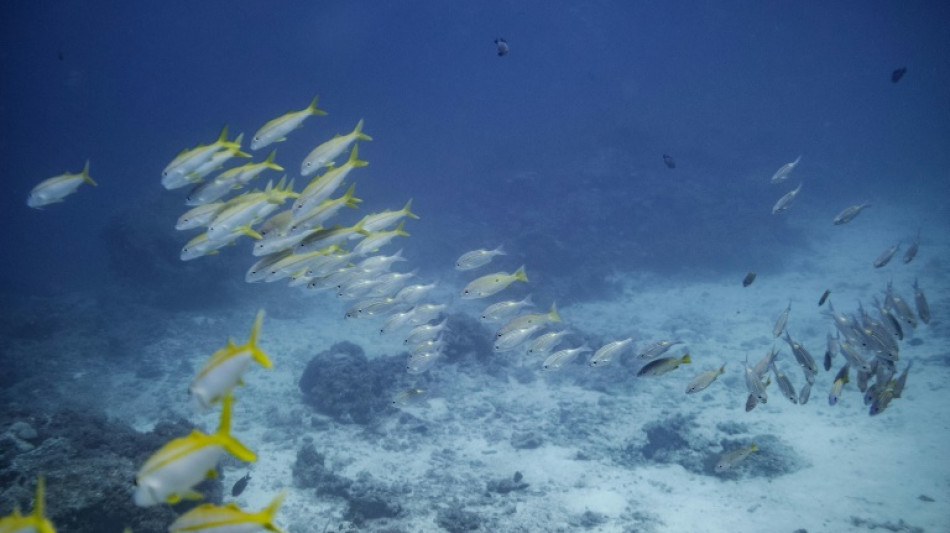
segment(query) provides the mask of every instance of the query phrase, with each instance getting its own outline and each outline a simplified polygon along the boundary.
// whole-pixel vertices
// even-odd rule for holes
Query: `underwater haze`
[[[241,526],[300,533],[327,531],[950,531],[950,467],[945,465],[950,367],[950,138],[950,6],[942,2],[430,2],[9,2],[0,9],[0,172],[5,177],[0,304],[0,526],[37,527],[44,516],[61,532],[181,531],[186,523],[207,528],[216,512],[234,513]],[[154,469],[156,459],[187,437],[218,455]],[[179,468],[195,479],[183,482],[161,468]],[[255,149],[253,138],[272,133],[276,141]]]

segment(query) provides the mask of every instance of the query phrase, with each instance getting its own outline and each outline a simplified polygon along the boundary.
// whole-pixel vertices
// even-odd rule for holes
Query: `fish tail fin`
[[[355,188],[355,182],[349,186],[343,197],[345,206],[353,208],[358,208],[358,204],[363,200],[354,196]]]
[[[315,95],[306,109],[310,114],[320,116],[327,115],[327,112],[324,110],[322,110],[317,107],[319,95]]]
[[[223,399],[222,411],[218,429],[215,435],[223,448],[236,457],[247,462],[253,462],[257,459],[256,454],[236,439],[230,434],[231,418],[231,410],[233,402],[233,396],[231,392],[228,392]]]
[[[45,477],[41,475],[38,478],[35,496],[33,515],[38,521],[42,521],[44,519],[45,507]]]
[[[228,142],[228,126],[224,125],[215,143],[224,144]],[[238,139],[242,138],[240,135]]]
[[[273,524],[274,518],[281,506],[286,494],[286,491],[281,491],[267,506],[256,514],[256,518],[260,523],[262,527],[268,531],[279,533],[284,533]]]
[[[562,320],[559,314],[557,309],[556,302],[553,302],[551,307],[548,313],[548,316],[552,322],[561,322]]]
[[[397,235],[408,237],[411,235],[403,229],[404,227],[404,221],[400,221],[400,222],[394,231],[395,231],[396,236]]]
[[[754,452],[759,451],[759,450],[758,446],[754,443],[752,443],[749,448],[750,451]]]
[[[266,368],[272,368],[273,364],[268,357],[259,346],[258,342],[260,336],[260,332],[265,314],[264,310],[262,309],[257,312],[246,346],[251,353],[254,360]]]
[[[353,167],[361,167],[369,165],[368,161],[358,159],[358,146],[355,144],[350,153],[347,163]]]
[[[263,237],[257,232],[252,229],[248,223],[236,229],[236,230],[256,240],[261,240]]]
[[[84,181],[88,183],[93,186],[97,186],[97,183],[91,178],[89,174],[90,160],[87,159],[83,168],[80,174]]]
[[[364,123],[364,119],[360,119],[357,125],[354,130],[354,135],[357,139],[371,141],[372,137],[363,133],[362,128]]]
[[[517,281],[525,282],[529,281],[526,273],[524,265],[522,265],[515,271],[514,276]]]
[[[726,363],[723,363],[719,369],[719,374],[724,374],[726,365]],[[774,369],[774,365],[773,363],[773,367]]]
[[[504,250],[503,245],[499,245],[493,252],[498,255],[507,255],[506,251]]]
[[[419,219],[420,217],[416,214],[411,212],[411,204],[413,200],[410,198],[402,209],[406,216],[413,219]]]
[[[276,149],[274,149],[268,156],[263,163],[267,167],[279,171],[284,171],[283,167],[275,163],[274,160],[276,153]]]
[[[684,364],[691,363],[690,353],[685,353],[681,358],[681,363]]]

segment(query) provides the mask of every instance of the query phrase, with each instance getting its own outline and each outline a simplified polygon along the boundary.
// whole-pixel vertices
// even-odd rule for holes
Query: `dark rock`
[[[523,477],[520,472],[517,472],[512,478],[505,478],[498,480],[488,481],[486,491],[492,493],[506,494],[515,491],[525,490],[530,485],[522,481]]]
[[[308,364],[298,384],[306,403],[318,412],[332,417],[339,422],[363,424],[369,424],[378,414],[386,411],[390,406],[390,398],[401,383],[396,377],[405,375],[405,357],[384,357],[368,360],[359,346],[349,342],[340,342],[315,356]]]
[[[543,439],[539,434],[532,432],[520,432],[512,435],[510,442],[513,448],[518,449],[534,449],[539,447],[543,443]]]
[[[458,503],[450,507],[441,509],[437,513],[435,520],[436,524],[443,529],[451,533],[460,533],[478,530],[481,520],[479,516],[472,512],[464,510]]]

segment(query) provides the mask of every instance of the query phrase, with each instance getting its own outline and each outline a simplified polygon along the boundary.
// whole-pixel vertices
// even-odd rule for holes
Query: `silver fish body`
[[[851,206],[841,211],[833,220],[833,225],[842,225],[847,223],[854,219],[863,210],[871,205],[867,203],[862,203],[862,204]]]
[[[894,245],[887,249],[878,256],[873,263],[874,268],[880,268],[887,265],[899,249],[900,243]]]
[[[791,301],[786,308],[778,318],[775,323],[773,329],[773,334],[776,338],[780,337],[784,330],[787,324],[791,308]]]
[[[929,305],[922,290],[920,289],[916,277],[913,286],[915,293],[915,305],[917,310],[917,314],[922,322],[925,324],[930,324],[931,316]]]
[[[778,200],[774,205],[772,209],[772,215],[782,213],[788,210],[799,193],[802,187],[802,182],[795,189],[787,193]]]

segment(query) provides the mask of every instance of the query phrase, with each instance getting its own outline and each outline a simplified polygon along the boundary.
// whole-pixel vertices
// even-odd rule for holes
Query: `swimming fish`
[[[680,357],[670,357],[662,358],[651,361],[639,370],[637,374],[638,377],[647,376],[659,376],[674,370],[683,364],[691,363],[690,354],[686,353]]]
[[[670,169],[675,169],[676,165],[674,158],[670,155],[664,154],[663,157],[663,161],[666,166]]]
[[[917,278],[914,279],[913,287],[915,294],[915,304],[917,311],[917,313],[921,320],[925,324],[930,324],[931,316],[929,305],[922,290],[919,288]]]
[[[519,301],[509,300],[496,303],[489,306],[482,312],[481,319],[490,322],[495,322],[507,319],[515,314],[522,309],[533,305],[530,294]]]
[[[790,174],[800,162],[802,156],[798,156],[793,162],[787,163],[785,164],[776,171],[771,178],[771,183],[779,183],[784,181],[788,178]]]
[[[512,350],[525,343],[533,335],[539,331],[543,326],[540,324],[535,324],[519,329],[509,331],[495,339],[493,347],[495,352],[500,352]]]
[[[829,405],[833,406],[836,405],[841,396],[844,385],[849,382],[848,369],[849,371],[849,365],[845,364],[838,372],[833,383],[828,399]]]
[[[791,307],[791,303],[790,301],[785,310],[781,314],[776,321],[773,328],[773,334],[776,338],[780,337],[782,333],[785,329],[789,316]]]
[[[818,302],[818,306],[820,307],[824,304],[831,293],[831,289],[826,289],[821,296]]]
[[[460,271],[465,271],[478,268],[487,264],[497,255],[507,255],[502,246],[499,246],[492,250],[479,249],[464,253],[456,262],[455,268]]]
[[[617,354],[622,352],[633,340],[632,338],[627,338],[625,339],[611,342],[596,350],[589,360],[588,365],[592,367],[605,366],[611,362],[611,361]]]
[[[308,106],[302,110],[289,112],[268,122],[257,131],[252,139],[250,146],[252,150],[257,150],[275,142],[281,142],[286,140],[286,135],[296,129],[302,127],[304,121],[311,116],[320,116],[328,114],[324,111],[317,108],[318,96],[314,97]]]
[[[721,472],[729,470],[735,467],[745,460],[750,454],[759,450],[757,446],[754,443],[747,447],[738,449],[734,451],[722,454],[719,458],[715,467],[717,472]]]
[[[226,202],[215,202],[196,206],[181,215],[177,221],[175,228],[177,230],[186,230],[208,226],[217,214],[221,212],[226,206]]]
[[[755,281],[756,277],[756,273],[752,271],[751,271],[747,273],[742,282],[743,287],[747,287],[749,286]]]
[[[347,150],[351,144],[359,140],[371,141],[373,139],[362,132],[363,120],[361,119],[351,133],[342,136],[338,135],[331,139],[319,145],[310,152],[303,161],[301,165],[301,176],[307,176],[316,172],[321,168],[333,165],[334,159]]]
[[[50,520],[45,517],[45,480],[42,475],[38,479],[35,494],[33,513],[26,515],[22,515],[17,508],[10,514],[0,518],[0,532],[7,533],[56,533],[56,530]]]
[[[639,353],[638,357],[642,359],[651,359],[659,356],[668,351],[671,347],[683,343],[679,340],[661,340],[655,342],[648,346]]]
[[[544,313],[528,313],[514,318],[509,321],[496,332],[496,337],[499,337],[511,331],[524,328],[533,325],[542,325],[546,323],[550,323],[561,322],[561,318],[557,310],[556,303],[553,303],[548,312]]]
[[[251,478],[249,471],[246,475],[237,480],[233,486],[231,492],[232,496],[236,497],[240,495],[244,491],[248,484]]]
[[[352,249],[352,253],[356,255],[364,255],[377,251],[388,244],[398,236],[403,236],[407,237],[411,235],[403,229],[404,221],[401,221],[394,230],[385,230],[369,233]],[[365,232],[361,227],[357,224],[360,231]]]
[[[833,225],[842,225],[847,223],[854,219],[862,210],[870,206],[870,204],[865,202],[861,204],[851,206],[846,208],[833,218]]]
[[[410,388],[401,392],[393,399],[391,403],[395,406],[406,402],[415,397],[417,397],[427,392],[425,389],[419,388]]]
[[[772,215],[787,211],[796,197],[799,193],[802,187],[802,182],[795,189],[787,193],[778,200],[774,205],[772,209]]]
[[[892,83],[896,83],[901,80],[907,71],[906,67],[902,67],[892,71],[891,78]]]
[[[259,348],[258,341],[264,315],[264,310],[259,310],[256,316],[247,343],[240,345],[234,344],[233,340],[229,339],[226,346],[216,351],[201,369],[189,388],[189,394],[201,409],[208,409],[215,403],[225,397],[234,386],[241,382],[241,377],[252,360],[257,362],[266,369],[272,368],[273,364],[265,353]]]
[[[910,244],[905,252],[903,258],[903,262],[906,264],[913,260],[916,256],[919,250],[920,231],[919,230],[914,240]]]
[[[806,404],[809,400],[812,383],[806,382],[806,383],[801,390],[799,394],[798,403],[802,405]]]
[[[542,369],[549,371],[554,371],[559,370],[567,363],[575,358],[578,354],[591,351],[588,347],[584,346],[576,348],[570,349],[565,349],[552,353],[542,364]]]
[[[217,140],[211,144],[198,146],[192,149],[187,149],[178,154],[165,168],[162,173],[162,185],[169,190],[181,187],[196,181],[190,174],[198,169],[211,160],[214,155],[222,150],[226,150],[236,155],[240,152],[242,136],[238,136],[234,141],[227,140],[228,130],[226,124],[222,129]]]
[[[27,200],[27,206],[38,209],[50,204],[62,202],[65,197],[76,192],[81,183],[87,183],[93,186],[98,186],[89,175],[89,161],[87,160],[82,170],[78,173],[65,173],[42,181],[31,190]]]
[[[475,299],[489,297],[502,291],[515,282],[528,282],[524,266],[520,266],[514,273],[498,272],[480,277],[468,284],[461,293],[461,299]]]
[[[256,461],[256,454],[230,434],[232,397],[229,393],[224,397],[219,426],[216,432],[209,435],[196,430],[185,437],[174,439],[163,446],[148,459],[136,475],[135,484],[134,501],[136,505],[144,507],[165,503],[176,503],[184,498],[197,499],[203,497],[192,488],[207,477],[212,477],[216,475],[215,469],[219,460],[226,452],[243,461],[252,462]]]
[[[761,382],[761,376],[753,367],[749,367],[747,360],[744,364],[744,374],[745,382],[749,395],[755,397],[757,401],[756,403],[767,403],[768,398],[766,389],[767,385]]]
[[[873,265],[876,268],[880,268],[888,264],[898,250],[900,245],[900,242],[890,247],[880,254],[874,262]]]
[[[168,533],[251,533],[261,531],[268,531],[278,533],[284,533],[274,523],[274,518],[280,507],[284,497],[283,491],[275,497],[263,510],[256,512],[248,512],[241,510],[234,502],[221,506],[210,504],[202,504],[190,510],[176,519],[168,528]]]
[[[724,363],[719,369],[708,370],[700,374],[689,383],[686,389],[686,394],[692,394],[704,390],[714,382],[718,377],[724,373],[725,365]]]
[[[562,331],[549,332],[539,336],[533,340],[527,352],[532,355],[547,354],[560,343],[569,332],[569,330],[560,330]]]
[[[363,227],[366,231],[373,232],[383,230],[395,224],[404,218],[419,219],[420,217],[410,211],[412,199],[409,199],[402,209],[396,210],[386,210],[381,212],[368,214],[361,221]]]
[[[354,146],[346,162],[338,166],[329,169],[321,175],[313,178],[303,190],[295,201],[292,208],[292,216],[295,221],[301,218],[313,208],[331,196],[342,184],[351,171],[356,168],[367,166],[369,162],[358,159],[358,146]]]
[[[819,372],[819,368],[810,353],[799,343],[793,340],[792,339],[787,331],[785,333],[785,340],[789,345],[798,364],[805,370],[815,376]]]
[[[500,57],[508,55],[510,49],[508,44],[506,40],[502,38],[496,38],[493,43],[496,44],[497,54]]]
[[[778,369],[778,367],[772,362],[771,367],[777,383],[782,395],[794,404],[798,404],[798,397],[793,385],[787,375]]]

